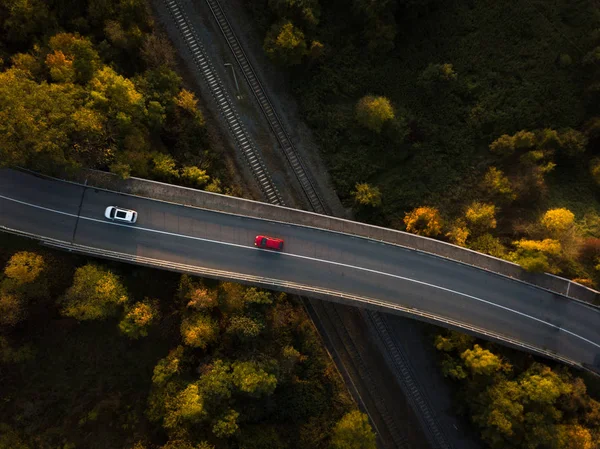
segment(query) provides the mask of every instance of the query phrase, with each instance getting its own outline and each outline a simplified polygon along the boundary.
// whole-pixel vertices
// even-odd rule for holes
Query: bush
[[[500,196],[508,201],[512,201],[516,199],[516,195],[512,189],[509,179],[504,174],[502,171],[493,166],[488,169],[484,177],[483,185],[491,194]]]
[[[496,257],[501,258],[505,256],[506,250],[498,238],[495,237],[488,233],[487,233],[480,236],[475,239],[469,244],[469,248],[474,250],[480,252]]]
[[[406,214],[404,220],[407,231],[420,235],[430,237],[438,236],[442,231],[443,222],[438,210],[436,208],[428,207],[419,207]]]
[[[331,444],[334,449],[376,449],[376,437],[370,425],[367,415],[357,411],[353,411],[343,416],[341,420],[336,425],[333,430]]]

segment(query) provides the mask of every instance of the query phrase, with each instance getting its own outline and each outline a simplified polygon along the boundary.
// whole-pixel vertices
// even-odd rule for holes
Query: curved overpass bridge
[[[189,207],[46,179],[10,170],[0,170],[0,227],[35,237],[48,244],[89,254],[223,279],[230,279],[321,298],[359,302],[363,305],[394,311],[452,328],[458,328],[600,372],[600,309],[506,277],[436,256],[368,239],[330,231]],[[138,223],[133,226],[109,222],[102,217],[107,205],[116,205],[139,211]],[[256,234],[271,235],[285,239],[285,252],[279,253],[254,248],[253,243]]]

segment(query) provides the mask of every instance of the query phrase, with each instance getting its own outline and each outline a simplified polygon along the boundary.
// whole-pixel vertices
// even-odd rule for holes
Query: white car
[[[105,211],[105,217],[110,220],[124,222],[134,224],[137,220],[137,215],[138,215],[136,211],[124,209],[113,206],[108,206]]]

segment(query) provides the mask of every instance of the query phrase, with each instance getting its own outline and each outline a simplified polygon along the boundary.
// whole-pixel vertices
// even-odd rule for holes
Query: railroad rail
[[[276,112],[236,36],[219,1],[215,0],[205,0],[209,7],[220,29],[242,72],[282,149],[314,212],[322,214],[330,214],[330,209],[320,195],[314,181],[310,178],[310,173],[295,147]]]
[[[195,65],[204,78],[220,113],[225,120],[230,132],[257,181],[261,190],[271,204],[284,205],[283,198],[270,177],[260,153],[253,142],[237,112],[229,95],[206,53],[201,41],[192,26],[187,14],[176,0],[164,0],[164,3],[177,26],[185,43],[191,54]]]

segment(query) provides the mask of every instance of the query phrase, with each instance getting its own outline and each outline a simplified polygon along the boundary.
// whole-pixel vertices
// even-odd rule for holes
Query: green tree
[[[278,63],[287,66],[292,66],[300,64],[304,56],[308,54],[307,45],[304,34],[300,29],[295,27],[290,21],[284,21],[274,24],[266,35],[263,47],[268,57]]]
[[[415,209],[405,215],[404,222],[406,226],[406,230],[409,232],[428,237],[435,237],[442,233],[443,222],[439,211],[435,208],[423,206]]]
[[[259,289],[255,287],[250,287],[245,289],[245,291],[243,295],[243,299],[246,304],[258,304],[267,305],[272,304],[273,300],[271,293],[265,290]]]
[[[48,6],[45,1],[37,0],[3,0],[0,4],[0,25],[4,32],[4,38],[10,43],[21,45],[29,44],[34,36],[43,32],[56,26],[55,21],[49,10]]]
[[[501,258],[505,256],[506,250],[504,246],[501,242],[499,238],[495,237],[489,233],[485,233],[472,239],[468,246],[472,250],[484,253],[496,257]]]
[[[355,190],[352,192],[355,200],[358,205],[375,207],[380,206],[382,202],[381,193],[380,189],[367,183],[357,183],[355,186]]]
[[[384,125],[388,122],[394,119],[395,115],[394,110],[389,99],[382,96],[374,96],[368,95],[361,98],[356,105],[356,119],[361,125],[377,133],[380,133]]]
[[[220,403],[231,397],[233,383],[230,364],[220,359],[216,359],[211,363],[202,367],[201,370],[202,374],[198,382],[198,384],[204,393],[205,396],[213,402],[216,402]]]
[[[277,380],[276,376],[265,371],[256,362],[250,361],[248,362],[234,362],[232,366],[232,382],[241,392],[258,397],[264,395],[271,395],[275,389],[277,384]]]
[[[227,333],[235,335],[241,340],[244,341],[249,340],[258,336],[264,328],[264,325],[258,321],[249,317],[241,315],[235,315],[230,318],[227,328]]]
[[[239,429],[238,422],[239,413],[232,409],[230,409],[222,415],[219,419],[215,420],[212,427],[212,431],[214,435],[220,438],[224,438],[229,437],[237,433]]]
[[[199,313],[197,313],[184,319],[181,325],[181,334],[186,345],[198,348],[205,349],[208,345],[216,340],[218,336],[218,323],[209,316]]]
[[[419,85],[424,88],[430,93],[439,92],[442,87],[447,87],[457,80],[458,76],[454,69],[452,64],[447,63],[443,64],[429,64],[420,75],[418,81]]]
[[[4,274],[9,278],[14,280],[19,285],[30,283],[36,280],[45,268],[45,264],[42,256],[32,252],[23,251],[14,254],[9,260],[4,270]]]
[[[204,405],[204,398],[202,393],[197,385],[192,383],[173,397],[168,397],[165,405],[166,411],[164,422],[164,427],[168,429],[176,429],[186,422],[194,424],[200,423],[207,415]]]
[[[595,158],[590,161],[590,173],[592,176],[597,185],[600,185],[600,158]]]
[[[126,304],[128,300],[127,293],[117,276],[104,268],[91,264],[78,268],[75,272],[73,284],[66,292],[62,301],[61,313],[66,316],[72,317],[78,320],[88,320],[103,319],[115,315],[119,307]]]
[[[76,34],[64,33],[60,33],[53,36],[49,42],[49,46],[60,59],[61,53],[64,57],[65,61],[69,61],[70,68],[69,71],[72,70],[75,81],[83,85],[89,82],[93,77],[100,64],[100,58],[89,39]]]
[[[156,301],[146,299],[145,301],[137,302],[128,309],[124,317],[119,324],[119,329],[130,338],[135,339],[147,336],[149,327],[157,321],[159,317],[158,302]]]
[[[163,385],[176,374],[180,372],[181,363],[184,352],[184,346],[178,346],[178,347],[170,351],[166,358],[160,359],[154,369],[153,373],[152,382],[158,385]]]
[[[376,438],[369,423],[368,416],[358,411],[352,411],[343,416],[341,420],[335,425],[332,435],[331,444],[334,449],[376,449]]]

